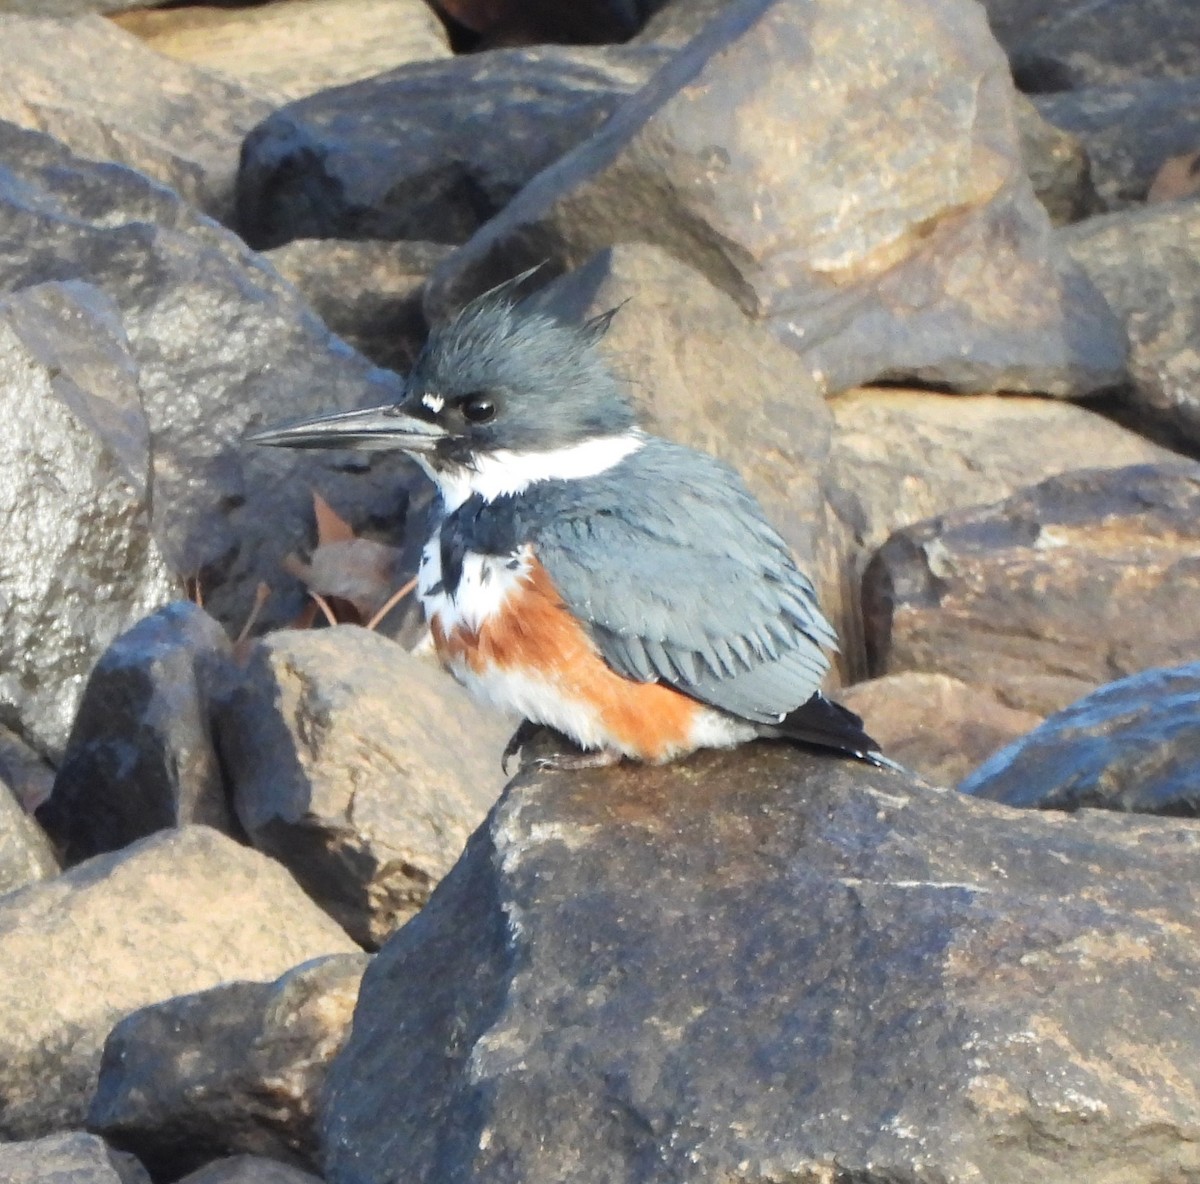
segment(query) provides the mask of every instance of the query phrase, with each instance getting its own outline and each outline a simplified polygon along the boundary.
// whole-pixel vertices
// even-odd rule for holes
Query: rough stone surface
[[[368,956],[340,955],[297,968],[275,983],[231,983],[157,1004],[128,1015],[113,1030],[106,1043],[96,1092],[87,1116],[88,1127],[137,1157],[158,1178],[174,1179],[215,1159],[238,1151],[314,1168],[318,1150],[314,1125],[317,1098],[330,1060],[345,1042]]]
[[[424,0],[291,0],[248,6],[191,6],[131,12],[115,20],[161,54],[214,70],[289,100],[335,86],[347,84],[410,62],[448,57],[450,53],[444,28]]]
[[[1200,200],[1165,204],[1090,220],[1060,237],[1060,241],[1104,293],[1111,306],[1123,320],[1131,343],[1129,407],[1135,421],[1179,441],[1192,452],[1200,447]]]
[[[110,1148],[97,1136],[79,1131],[53,1134],[37,1140],[0,1144],[0,1177],[8,1184],[150,1184],[151,1177],[133,1157]]]
[[[936,785],[953,786],[999,749],[1037,726],[1043,718],[1038,714],[1011,709],[987,691],[941,674],[907,672],[861,682],[837,691],[837,700],[863,717],[867,730],[888,756]]]
[[[0,13],[0,119],[54,136],[81,156],[129,165],[165,184],[203,211],[223,220],[231,215],[241,139],[275,106],[269,98],[228,78],[168,59],[145,48],[138,40],[96,15],[68,21],[49,19],[41,3],[41,18]]]
[[[46,835],[33,819],[27,814],[14,794],[7,785],[0,781],[0,895],[39,881],[45,880],[57,875],[60,869],[55,853]]]
[[[515,723],[474,704],[432,661],[409,654],[390,640],[350,625],[331,630],[277,633],[263,640],[248,662],[243,679],[222,705],[217,721],[218,743],[239,818],[254,845],[283,861],[312,896],[362,944],[374,947],[422,906],[436,883],[449,869],[504,783],[499,758]]]
[[[49,799],[36,813],[69,864],[123,847],[158,830],[197,822],[231,834],[235,831],[212,738],[208,703],[232,654],[223,629],[199,607],[187,601],[175,603],[140,621],[111,644],[92,671]]]
[[[266,253],[272,265],[300,290],[305,299],[333,332],[377,364],[403,373],[409,369],[428,333],[421,302],[421,289],[428,274],[451,249],[447,244],[410,242],[299,239]]]
[[[1028,92],[1041,93],[1123,83],[1144,78],[1181,78],[1200,75],[1200,6],[1176,0],[1077,0],[1057,6],[1057,11],[1043,17],[1027,34],[1016,39],[1009,49],[1014,75],[1020,88]]]
[[[1032,101],[1023,95],[1017,95],[1016,110],[1022,157],[1036,196],[1045,208],[1053,225],[1065,225],[1099,213],[1101,203],[1091,179],[1091,167],[1087,153],[1079,137],[1056,126],[1043,117]]]
[[[423,912],[382,949],[365,976],[351,1038],[330,1071],[324,1126],[329,1184],[515,1182],[853,1181],[857,1184],[1029,1183],[1136,1184],[1187,1179],[1199,1172],[1200,1034],[1197,1010],[1200,827],[1188,822],[1012,811],[858,764],[761,744],[669,766],[523,778],[512,786]]]
[[[1200,566],[1195,559],[1200,536],[1200,466],[1184,463],[1113,470],[1081,470],[1051,479],[995,505],[957,511],[897,532],[877,554],[864,575],[863,612],[873,674],[912,670],[941,673],[993,689],[1010,706],[1047,714],[1114,678],[1176,661],[1200,645]]]
[[[0,293],[50,279],[88,281],[103,289],[120,310],[152,439],[155,535],[175,572],[198,579],[208,611],[235,632],[244,625],[261,581],[277,589],[261,618],[263,626],[291,620],[301,605],[301,589],[281,571],[282,559],[310,536],[314,487],[347,518],[403,520],[406,470],[392,462],[381,463],[377,480],[370,460],[356,462],[357,478],[347,474],[344,453],[313,456],[244,446],[241,438],[249,428],[334,409],[386,402],[399,396],[399,379],[371,366],[331,334],[269,265],[249,251],[236,237],[195,214],[174,195],[126,169],[81,160],[47,137],[0,124]],[[98,652],[119,629],[98,638]]]
[[[1200,818],[1200,663],[1143,672],[1107,685],[1047,719],[1042,726],[999,752],[961,783],[962,792],[1013,806],[1071,810],[1090,807]]]
[[[860,577],[868,558],[894,531],[956,508],[994,502],[1032,484],[1086,463],[1097,468],[1177,460],[1173,453],[1083,407],[1041,399],[1001,396],[960,397],[901,390],[863,390],[844,393],[830,401],[835,427],[826,485],[831,511],[831,528],[840,531],[840,560],[832,566],[846,582],[842,601],[848,608],[839,624],[843,655],[852,682],[869,677],[858,605]]]
[[[1200,148],[1200,77],[1189,79],[1148,80],[1115,87],[1099,87],[1033,98],[1037,108],[1048,121],[1078,136],[1089,155],[1092,180],[1105,206],[1112,211],[1143,202],[1153,180],[1166,160]]]
[[[0,549],[0,709],[5,722],[45,754],[61,753],[90,668],[111,639],[134,621],[176,595],[178,585],[150,535],[151,507],[149,433],[139,398],[136,370],[116,307],[97,289],[81,284],[47,284],[0,300],[0,376],[8,427],[0,441],[0,517],[7,525]]]
[[[546,46],[416,64],[294,103],[268,117],[246,140],[238,185],[238,226],[247,241],[261,250],[298,238],[429,239],[460,243],[503,206],[535,174],[596,130],[622,99],[640,87],[668,54],[654,47],[571,49]]]
[[[225,1158],[213,1162],[181,1179],[177,1184],[323,1184],[318,1177],[290,1165],[251,1155],[244,1155]]]
[[[577,266],[608,245],[634,241],[654,243],[696,268],[789,342],[831,391],[872,379],[911,379],[963,390],[1030,390],[1077,396],[1118,381],[1125,348],[1115,319],[1084,275],[1053,245],[1048,218],[1034,197],[1021,156],[1009,70],[977,7],[952,0],[885,0],[867,6],[848,0],[744,0],[702,31],[595,135],[539,175],[504,209],[433,273],[425,302],[431,317],[543,259],[562,269]]]
[[[35,884],[0,898],[0,963],[8,969],[0,984],[0,1137],[29,1138],[82,1122],[96,1079],[104,1040],[115,1022],[139,1007],[234,979],[271,980],[309,958],[357,949],[344,933],[313,904],[279,864],[207,828],[192,827],[161,833],[114,854],[97,857],[45,883]]]

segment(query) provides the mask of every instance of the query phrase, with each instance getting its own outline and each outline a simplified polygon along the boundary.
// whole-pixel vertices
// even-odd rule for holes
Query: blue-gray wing
[[[820,612],[812,584],[796,567],[783,543],[735,474],[707,456],[651,439],[644,448],[601,476],[565,484],[527,517],[523,532],[570,610],[588,626],[605,660],[622,675],[641,681],[662,681],[702,701],[754,722],[775,723],[816,693],[829,664],[823,650],[837,648],[834,633]]]

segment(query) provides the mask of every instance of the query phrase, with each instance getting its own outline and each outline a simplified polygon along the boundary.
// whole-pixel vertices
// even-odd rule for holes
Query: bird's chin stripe
[[[477,457],[472,468],[454,467],[434,473],[448,514],[475,494],[488,503],[500,497],[518,494],[537,483],[550,480],[571,480],[595,476],[612,468],[644,446],[646,438],[640,430],[634,429],[621,434],[599,437],[554,450],[522,452],[503,450]]]

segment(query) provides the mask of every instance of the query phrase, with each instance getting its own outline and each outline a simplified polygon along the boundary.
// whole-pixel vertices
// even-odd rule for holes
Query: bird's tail
[[[797,743],[831,749],[876,766],[904,772],[903,767],[883,755],[877,742],[865,732],[862,718],[843,706],[826,698],[818,692],[768,731],[771,736]]]

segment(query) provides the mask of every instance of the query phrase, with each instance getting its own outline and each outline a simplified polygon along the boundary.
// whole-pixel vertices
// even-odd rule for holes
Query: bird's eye
[[[465,420],[476,425],[488,422],[494,418],[497,410],[495,401],[490,395],[481,392],[468,395],[461,402],[460,407]]]

